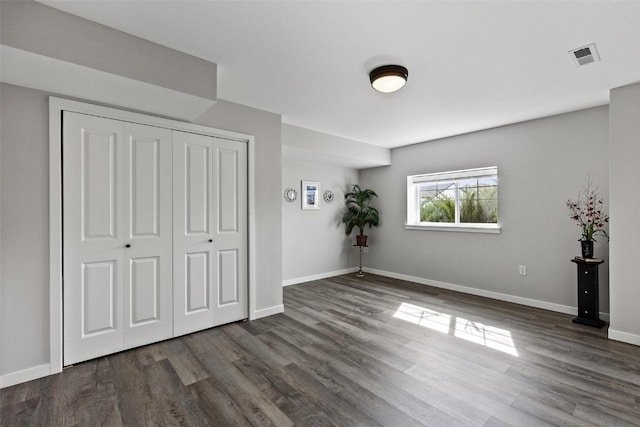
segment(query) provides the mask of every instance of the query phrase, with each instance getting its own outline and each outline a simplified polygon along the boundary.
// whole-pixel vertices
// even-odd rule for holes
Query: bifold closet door
[[[78,362],[172,336],[172,278],[171,130],[131,124],[93,116],[64,112],[63,119],[63,221],[64,365]]]
[[[176,336],[243,319],[248,318],[247,265],[248,236],[247,213],[247,143],[175,131],[173,138],[174,265],[174,332]]]
[[[172,132],[168,129],[125,123],[124,128],[125,143],[124,168],[124,228],[125,233],[124,268],[124,303],[125,311],[124,348],[130,348],[173,337],[172,246]]]

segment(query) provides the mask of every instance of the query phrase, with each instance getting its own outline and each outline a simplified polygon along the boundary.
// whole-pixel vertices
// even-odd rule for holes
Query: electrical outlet
[[[526,276],[527,274],[527,272],[526,265],[519,265],[519,274],[522,276]]]
[[[370,247],[367,246],[363,247],[363,253],[369,253],[369,248]]]

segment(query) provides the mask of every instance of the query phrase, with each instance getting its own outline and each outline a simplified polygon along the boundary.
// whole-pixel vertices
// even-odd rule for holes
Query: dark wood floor
[[[605,331],[571,323],[570,316],[452,292],[371,275],[362,280],[349,275],[288,287],[284,290],[286,313],[251,322],[237,323],[79,364],[57,375],[1,390],[1,425],[143,426],[147,425],[298,426],[397,426],[424,425],[437,426],[640,425],[640,348],[607,340]]]

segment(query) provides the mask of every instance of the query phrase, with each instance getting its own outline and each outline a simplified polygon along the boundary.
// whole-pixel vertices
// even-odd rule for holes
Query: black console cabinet
[[[604,326],[605,322],[599,319],[598,266],[605,261],[599,260],[587,261],[580,259],[575,259],[571,260],[577,265],[578,310],[578,316],[572,320],[574,323],[578,323],[600,328]]]

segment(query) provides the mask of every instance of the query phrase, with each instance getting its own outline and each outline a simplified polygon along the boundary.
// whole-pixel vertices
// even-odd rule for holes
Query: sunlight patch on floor
[[[503,329],[486,325],[479,322],[475,322],[459,317],[456,320],[454,335],[459,338],[485,346],[511,355],[518,356],[511,334],[508,330]]]
[[[468,341],[515,356],[518,356],[510,331],[440,312],[423,307],[407,303],[402,303],[393,316],[393,317],[406,321],[443,333],[450,334],[458,338]]]
[[[394,315],[394,317],[444,333],[448,333],[450,326],[451,316],[446,314],[431,310],[418,306],[406,303],[402,303]]]

